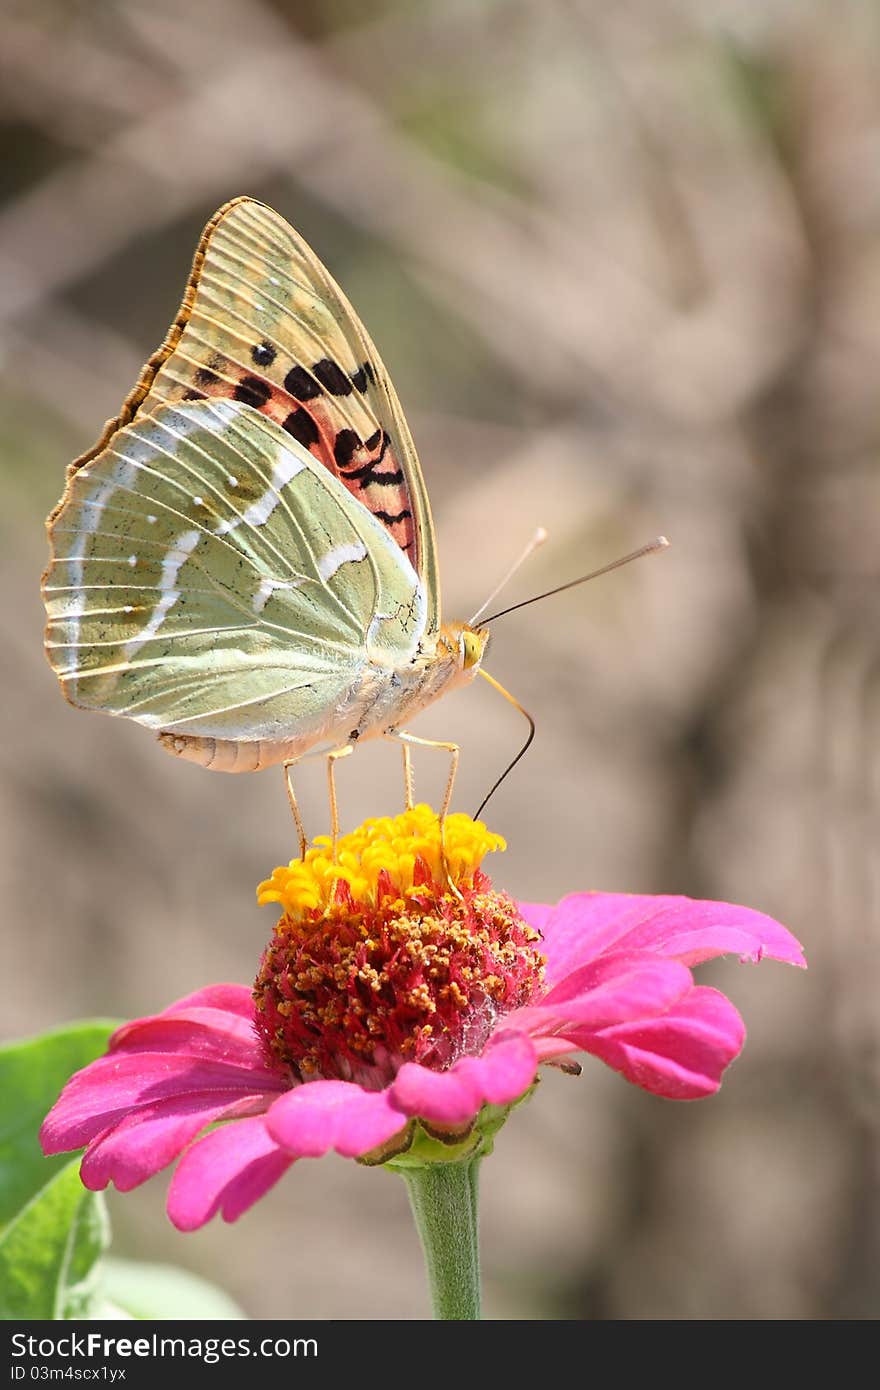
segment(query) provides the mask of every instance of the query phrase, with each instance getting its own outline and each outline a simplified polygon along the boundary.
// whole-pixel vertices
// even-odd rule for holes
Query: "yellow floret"
[[[444,883],[444,851],[446,871],[457,889],[470,884],[486,853],[507,848],[503,839],[464,813],[449,814],[444,823],[442,848],[438,815],[428,805],[420,804],[396,816],[368,819],[356,830],[338,838],[335,862],[330,836],[317,836],[305,856],[275,869],[270,879],[260,884],[257,891],[259,904],[278,903],[292,918],[315,908],[322,909],[329,905],[337,880],[346,879],[355,901],[375,904],[379,873],[385,869],[396,892],[403,898],[414,893],[413,876],[417,859],[423,859],[436,882]]]

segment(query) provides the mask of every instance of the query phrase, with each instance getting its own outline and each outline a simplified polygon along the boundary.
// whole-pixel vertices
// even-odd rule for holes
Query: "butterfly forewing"
[[[196,736],[243,740],[314,734],[326,728],[342,696],[356,686],[369,659],[394,667],[410,659],[425,629],[427,606],[423,585],[385,528],[300,444],[271,419],[241,401],[209,400],[157,407],[114,432],[103,451],[71,475],[64,501],[50,523],[54,554],[43,584],[48,613],[47,651],[71,701],[133,718],[151,727]]]
[[[114,431],[133,417],[152,413],[161,403],[220,397],[244,403],[271,419],[338,478],[356,500],[370,511],[406,554],[421,579],[427,598],[429,631],[439,627],[439,599],[435,545],[428,501],[415,450],[396,394],[373,343],[349,302],[311,249],[275,211],[245,197],[228,204],[210,222],[199,245],[187,294],[175,324],[116,421],[111,422],[98,447],[106,446]]]

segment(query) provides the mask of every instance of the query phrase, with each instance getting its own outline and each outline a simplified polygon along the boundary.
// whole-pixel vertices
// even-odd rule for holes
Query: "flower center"
[[[257,1028],[270,1057],[294,1079],[342,1078],[377,1090],[388,1084],[404,1061],[413,1061],[442,1071],[466,1053],[479,1053],[500,1016],[530,1001],[544,974],[538,933],[527,925],[509,896],[495,891],[479,866],[485,852],[504,848],[503,840],[461,813],[446,818],[441,846],[438,818],[428,806],[418,806],[396,817],[370,821],[339,840],[335,865],[328,840],[321,836],[303,859],[279,869],[257,890],[260,903],[279,902],[284,910],[264,955],[254,989]]]

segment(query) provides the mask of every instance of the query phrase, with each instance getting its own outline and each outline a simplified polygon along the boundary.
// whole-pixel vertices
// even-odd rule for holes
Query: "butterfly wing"
[[[204,230],[180,311],[162,347],[146,365],[140,381],[95,448],[73,466],[81,466],[102,450],[118,428],[166,403],[221,396],[247,404],[273,420],[330,471],[373,514],[409,557],[428,598],[428,631],[437,631],[440,621],[436,547],[428,498],[415,449],[397,396],[378,353],[360,319],[325,267],[298,234],[275,211],[249,198],[239,198],[221,208]]]
[[[423,587],[404,553],[369,512],[282,427],[244,403],[227,400],[161,405],[117,430],[97,457],[71,474],[64,500],[49,524],[53,553],[44,581],[48,656],[71,702],[131,718],[149,727],[191,736],[237,740],[276,740],[293,735],[316,743],[359,682],[368,659],[390,668],[409,660],[424,633],[427,605]]]

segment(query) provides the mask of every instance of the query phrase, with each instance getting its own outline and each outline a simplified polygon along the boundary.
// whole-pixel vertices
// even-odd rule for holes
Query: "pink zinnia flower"
[[[376,1164],[439,1141],[463,1156],[479,1156],[508,1109],[531,1091],[542,1062],[577,1071],[570,1054],[589,1052],[656,1095],[683,1100],[712,1095],[745,1040],[742,1018],[723,993],[694,983],[690,967],[721,954],[805,964],[797,941],[776,921],[749,908],[679,897],[576,892],[554,907],[516,902],[494,889],[479,867],[484,854],[504,843],[464,815],[447,818],[442,855],[436,816],[425,806],[391,819],[371,821],[339,842],[334,860],[325,841],[261,885],[261,901],[277,901],[284,908],[253,990],[234,984],[209,986],[115,1032],[106,1055],[73,1076],[44,1123],[41,1140],[47,1154],[87,1146],[80,1173],[87,1188],[130,1190],[179,1158],[168,1196],[169,1216],[181,1230],[195,1230],[219,1211],[228,1222],[237,1219],[299,1159],[331,1151]]]

